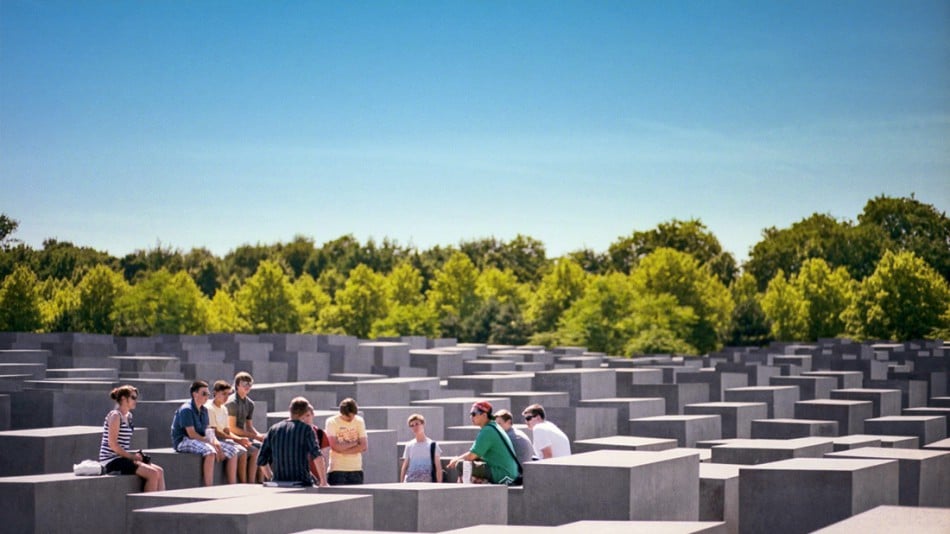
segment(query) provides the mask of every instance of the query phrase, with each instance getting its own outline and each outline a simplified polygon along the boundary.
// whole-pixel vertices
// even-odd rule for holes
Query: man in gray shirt
[[[507,410],[502,409],[494,413],[494,419],[497,425],[503,429],[507,434],[514,447],[519,462],[523,463],[532,461],[537,459],[534,455],[534,448],[528,436],[522,431],[513,426],[513,421],[512,414]]]

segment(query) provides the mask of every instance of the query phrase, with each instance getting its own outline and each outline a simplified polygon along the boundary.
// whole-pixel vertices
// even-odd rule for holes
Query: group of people
[[[253,385],[253,376],[241,371],[234,378],[234,386],[223,380],[216,381],[211,388],[206,381],[196,380],[190,385],[190,399],[176,410],[171,427],[172,446],[176,452],[202,455],[202,474],[204,486],[212,485],[216,462],[225,462],[228,483],[270,482],[281,485],[330,485],[359,484],[363,483],[362,456],[368,446],[365,422],[359,415],[356,401],[347,397],[340,404],[338,414],[326,420],[326,432],[313,423],[314,408],[304,396],[291,400],[289,419],[276,423],[263,435],[253,425],[254,403],[248,395]],[[131,444],[133,431],[132,414],[138,399],[138,390],[129,384],[113,389],[110,395],[117,406],[106,415],[100,447],[99,460],[107,472],[137,475],[144,480],[144,492],[165,490],[164,471],[140,451],[132,451]]]
[[[468,452],[451,459],[447,465],[449,469],[461,469],[465,462],[472,462],[471,482],[476,483],[486,483],[512,485],[521,483],[523,471],[522,464],[530,461],[571,455],[570,440],[556,425],[546,420],[543,406],[536,404],[528,406],[521,414],[534,437],[534,442],[521,430],[515,427],[512,414],[507,410],[494,411],[491,403],[486,400],[473,403],[469,414],[473,424],[481,428]],[[405,482],[441,482],[443,477],[441,466],[441,447],[425,435],[425,418],[419,414],[411,414],[407,422],[415,437],[407,443],[404,450],[400,479]]]
[[[363,484],[362,455],[368,448],[366,425],[353,398],[344,399],[339,406],[339,413],[327,419],[325,431],[314,423],[315,409],[305,397],[295,397],[289,405],[289,418],[274,425],[263,435],[253,425],[254,403],[248,395],[254,384],[250,373],[239,372],[232,383],[220,379],[210,387],[206,381],[195,380],[190,387],[191,399],[177,408],[171,427],[172,446],[177,452],[202,455],[203,485],[212,486],[216,462],[225,462],[228,483],[254,483],[258,481],[280,485],[322,486]],[[481,428],[469,451],[448,461],[448,469],[461,468],[471,461],[471,482],[512,485],[521,483],[524,462],[571,455],[569,439],[557,426],[546,420],[544,408],[539,404],[528,406],[521,414],[533,437],[533,443],[524,432],[514,426],[513,415],[507,410],[494,411],[490,401],[473,402],[470,412],[472,423]],[[164,471],[144,454],[131,448],[133,431],[132,414],[138,399],[138,390],[129,384],[112,389],[111,398],[117,405],[105,416],[99,458],[106,471],[137,475],[144,480],[144,492],[165,490]],[[414,436],[405,446],[399,479],[407,482],[442,482],[441,447],[425,434],[425,418],[420,414],[411,414],[407,422]]]

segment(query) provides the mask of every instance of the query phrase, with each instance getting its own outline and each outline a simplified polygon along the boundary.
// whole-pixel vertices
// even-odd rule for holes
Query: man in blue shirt
[[[215,437],[213,431],[209,433],[209,415],[207,410],[204,406],[210,395],[209,388],[207,382],[197,380],[192,383],[190,390],[192,399],[179,407],[175,414],[171,428],[171,435],[173,447],[177,452],[203,455],[203,484],[210,487],[213,483],[213,472],[215,461],[227,460],[228,481],[233,483],[236,477],[237,461],[237,455],[227,456]]]

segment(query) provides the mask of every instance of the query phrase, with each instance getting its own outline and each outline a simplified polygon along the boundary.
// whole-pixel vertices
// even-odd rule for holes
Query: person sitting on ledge
[[[519,476],[520,467],[515,455],[513,447],[506,433],[498,427],[493,418],[493,406],[487,401],[478,401],[471,406],[470,416],[473,423],[481,428],[470,450],[466,453],[452,459],[447,466],[450,470],[463,461],[473,461],[481,459],[484,463],[473,464],[472,479],[473,483],[486,483],[510,485],[514,483]]]
[[[131,411],[135,408],[138,397],[138,390],[132,385],[123,385],[112,390],[110,396],[116,403],[116,407],[107,414],[104,422],[99,454],[99,462],[103,464],[106,472],[119,472],[126,475],[134,474],[144,479],[144,492],[165,491],[164,471],[160,466],[146,462],[141,452],[129,451],[134,430]]]

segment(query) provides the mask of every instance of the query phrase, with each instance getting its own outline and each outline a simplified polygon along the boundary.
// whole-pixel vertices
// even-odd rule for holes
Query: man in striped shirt
[[[274,424],[266,434],[257,461],[259,466],[272,465],[273,481],[278,484],[300,485],[307,486],[313,485],[314,481],[311,472],[311,465],[317,473],[320,487],[327,487],[326,467],[321,457],[321,452],[316,440],[316,436],[311,425],[312,421],[313,407],[305,397],[296,397],[290,403],[290,419]]]

